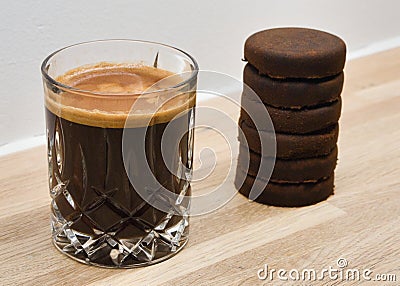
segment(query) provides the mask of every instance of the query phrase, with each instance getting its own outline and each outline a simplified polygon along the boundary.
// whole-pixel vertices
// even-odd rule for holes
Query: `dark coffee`
[[[71,241],[76,238],[78,246],[74,246],[73,252],[81,249],[83,259],[91,254],[84,251],[86,243],[93,249],[93,242],[97,237],[98,250],[93,252],[94,257],[90,257],[91,262],[107,265],[114,265],[130,259],[140,261],[154,260],[167,254],[181,242],[186,241],[187,214],[167,213],[157,209],[142,199],[136,191],[134,187],[142,186],[156,192],[152,178],[165,188],[176,194],[190,195],[190,185],[185,176],[184,169],[191,170],[191,150],[194,138],[190,134],[189,127],[193,114],[194,96],[171,104],[174,108],[165,108],[162,112],[151,115],[148,125],[140,126],[148,114],[140,114],[133,118],[129,128],[125,130],[133,140],[129,141],[129,160],[124,164],[122,148],[123,127],[127,119],[126,112],[115,112],[125,104],[128,111],[132,102],[120,103],[130,97],[129,93],[140,91],[169,74],[165,71],[146,67],[140,68],[102,67],[68,74],[61,79],[77,89],[112,94],[107,104],[99,103],[101,98],[91,98],[79,91],[69,94],[60,94],[62,101],[56,99],[60,91],[50,93],[46,102],[46,116],[48,137],[50,185],[53,199],[53,234],[60,237],[56,243],[58,247],[71,247]],[[126,255],[120,250],[114,258],[110,253],[114,243],[122,248],[126,247]],[[65,231],[57,226],[61,219],[68,222],[71,239]],[[188,207],[188,200],[179,203],[184,208]],[[145,163],[149,166],[151,173],[146,172]],[[79,109],[73,106],[79,101]],[[169,124],[168,133],[163,134]],[[175,203],[170,201],[172,210]]]

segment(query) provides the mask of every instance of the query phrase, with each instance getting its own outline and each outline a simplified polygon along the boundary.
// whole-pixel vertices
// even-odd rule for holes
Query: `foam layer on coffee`
[[[55,80],[70,88],[59,87],[59,91],[54,89],[46,88],[46,96],[45,103],[47,108],[53,113],[67,120],[82,124],[107,128],[140,127],[169,121],[176,117],[184,114],[195,105],[195,91],[179,91],[175,89],[152,92],[164,87],[171,87],[181,82],[184,78],[165,70],[142,65],[104,63],[81,67],[71,70]]]

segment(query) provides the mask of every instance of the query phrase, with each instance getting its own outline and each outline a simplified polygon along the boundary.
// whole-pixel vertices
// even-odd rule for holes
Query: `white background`
[[[0,11],[0,81],[0,145],[45,134],[41,78],[39,67],[42,60],[51,52],[64,46],[83,41],[110,38],[127,38],[157,41],[176,46],[192,54],[199,62],[200,68],[224,72],[240,79],[243,65],[241,61],[244,41],[249,35],[258,30],[279,26],[303,26],[321,29],[337,34],[347,42],[349,52],[351,57],[366,47],[388,45],[398,42],[400,35],[400,0],[294,0],[220,1],[216,0],[186,1],[167,0],[169,1],[87,0],[75,1],[44,0],[40,1],[3,1]]]

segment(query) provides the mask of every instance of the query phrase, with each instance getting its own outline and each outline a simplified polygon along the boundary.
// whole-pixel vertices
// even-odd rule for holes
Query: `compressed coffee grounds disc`
[[[244,121],[240,121],[239,126],[243,132],[240,132],[238,137],[241,144],[246,145],[254,152],[269,157],[274,155],[269,147],[268,149],[268,144],[274,144],[276,138],[276,157],[276,158],[289,160],[310,158],[327,155],[336,147],[336,143],[338,138],[339,128],[338,124],[317,132],[309,134],[292,134],[276,133],[275,136],[272,132],[266,131],[258,131],[250,126]],[[261,143],[260,136],[262,136],[264,144],[267,144],[267,146],[262,146]]]
[[[249,175],[247,175],[238,169],[235,179],[235,185],[239,192],[246,197],[248,197],[253,186],[258,190],[262,189],[261,193],[255,200],[256,202],[269,205],[287,207],[297,207],[315,204],[326,199],[334,193],[334,174],[323,180],[313,183],[298,183],[294,184],[290,183],[275,183],[269,182],[265,187],[265,182],[259,179]]]
[[[245,59],[259,71],[259,74],[267,75],[273,78],[323,78],[339,74],[343,70],[346,56],[346,46],[343,40],[336,36],[329,33],[313,29],[303,28],[288,27],[286,28],[277,28],[260,31],[252,35],[245,41],[244,54]]]
[[[292,183],[311,182],[315,182],[328,177],[332,174],[336,166],[338,153],[338,149],[336,146],[327,156],[322,156],[302,159],[290,160],[275,159],[274,163],[275,163],[273,171],[270,177],[263,177],[262,172],[259,174],[259,168],[262,160],[265,163],[274,159],[270,157],[265,157],[250,150],[246,151],[247,147],[240,145],[238,160],[238,168],[250,175],[254,177],[258,176],[262,179],[277,183]],[[249,157],[247,161],[247,154],[249,154]]]
[[[344,73],[342,72],[338,75],[321,79],[289,79],[276,79],[263,75],[259,75],[258,70],[249,64],[247,64],[244,69],[243,74],[243,82],[256,93],[263,103],[271,106],[295,109],[300,109],[306,107],[313,107],[317,106],[338,100],[339,97],[342,91],[344,80]],[[244,89],[243,96],[251,97],[251,95],[246,93],[251,92]]]
[[[242,107],[240,119],[246,121],[247,124],[253,128],[255,128],[254,124],[247,113],[248,111],[255,120],[259,120],[258,122],[264,119],[263,109],[266,108],[272,121],[274,127],[274,131],[278,133],[297,134],[305,134],[310,133],[327,128],[328,127],[337,124],[341,114],[341,98],[334,102],[321,106],[311,108],[295,109],[284,109],[262,104],[249,100],[243,96],[242,99]],[[263,130],[267,132],[272,130]]]

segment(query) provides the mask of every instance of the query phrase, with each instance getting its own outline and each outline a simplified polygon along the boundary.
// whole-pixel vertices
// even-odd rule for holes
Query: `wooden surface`
[[[41,147],[0,158],[0,285],[214,285],[291,285],[278,279],[262,281],[257,278],[257,271],[266,264],[271,268],[295,269],[336,267],[337,258],[346,258],[350,268],[371,269],[374,274],[397,273],[397,282],[370,282],[366,285],[400,285],[400,72],[400,49],[396,49],[352,61],[347,63],[339,143],[339,161],[336,171],[335,194],[325,202],[309,207],[291,209],[271,207],[249,202],[238,194],[226,205],[212,214],[191,218],[190,239],[186,248],[170,260],[149,267],[126,270],[112,270],[83,265],[68,258],[57,251],[50,242],[49,201],[45,148]],[[230,164],[229,158],[225,158],[226,150],[216,148],[218,164],[213,175],[204,184],[211,188],[223,176],[218,173]],[[198,146],[206,146],[216,136],[204,130],[196,138]],[[345,282],[328,280],[327,276],[323,281],[307,281],[302,283],[309,285],[338,285]],[[352,282],[345,285],[360,285],[362,282]]]

